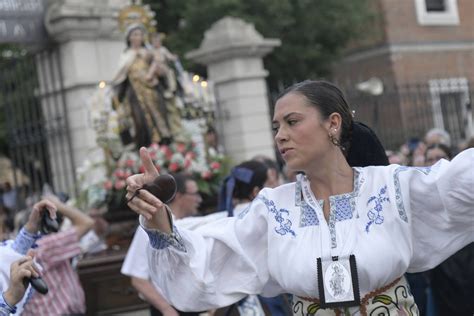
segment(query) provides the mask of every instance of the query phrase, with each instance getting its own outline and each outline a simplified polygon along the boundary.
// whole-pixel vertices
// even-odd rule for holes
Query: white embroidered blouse
[[[237,217],[221,219],[192,231],[174,227],[171,235],[145,228],[150,238],[148,256],[152,279],[174,306],[182,310],[201,310],[230,305],[248,294],[262,294],[266,296],[289,293],[304,297],[319,297],[317,281],[317,257],[356,255],[356,259],[361,297],[388,284],[405,273],[423,271],[434,267],[467,244],[474,241],[474,148],[461,153],[450,162],[443,160],[431,167],[418,168],[398,166],[354,168],[354,192],[330,197],[330,215],[328,221],[324,218],[320,201],[316,200],[305,177],[301,175],[297,181],[274,189],[264,189],[248,208]]]

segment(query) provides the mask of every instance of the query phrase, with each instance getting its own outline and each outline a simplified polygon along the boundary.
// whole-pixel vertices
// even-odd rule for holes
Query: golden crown
[[[133,1],[132,4],[120,10],[118,18],[119,26],[121,32],[125,33],[130,26],[133,25],[141,24],[149,34],[156,32],[156,21],[154,20],[155,14],[150,8],[149,5],[141,5],[141,1]]]

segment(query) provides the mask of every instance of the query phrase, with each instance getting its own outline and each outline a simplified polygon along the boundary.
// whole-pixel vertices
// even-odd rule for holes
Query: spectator
[[[432,128],[425,134],[424,141],[427,147],[433,144],[443,144],[447,146],[449,149],[451,146],[451,138],[448,132],[443,129],[437,128]]]
[[[17,190],[11,186],[10,181],[9,183],[8,181],[4,183],[2,199],[3,201],[3,205],[10,210],[15,211],[16,211],[17,205]]]
[[[44,269],[43,276],[44,281],[48,284],[49,290],[48,294],[44,296],[37,293],[33,294],[29,304],[25,306],[24,315],[32,315],[39,316],[81,314],[85,313],[85,296],[77,274],[73,269],[70,261],[81,253],[79,241],[93,226],[94,222],[90,217],[79,210],[67,205],[51,194],[47,197],[48,201],[54,204],[60,214],[72,222],[72,227],[66,230],[50,234],[38,241],[38,247],[36,251],[36,258],[38,262]]]
[[[439,143],[435,143],[427,147],[425,154],[425,162],[426,166],[430,166],[434,164],[440,160],[441,159],[451,160],[452,156],[451,151],[448,146]]]

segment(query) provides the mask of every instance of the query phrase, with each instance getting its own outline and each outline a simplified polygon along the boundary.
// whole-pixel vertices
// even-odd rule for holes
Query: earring
[[[341,145],[339,141],[333,134],[329,133],[329,138],[332,143],[336,146],[339,147],[341,147]]]
[[[329,138],[333,145],[335,145],[335,146],[340,148],[343,151],[345,151],[345,147],[341,145],[340,141],[339,140],[339,139],[330,133],[329,134]]]

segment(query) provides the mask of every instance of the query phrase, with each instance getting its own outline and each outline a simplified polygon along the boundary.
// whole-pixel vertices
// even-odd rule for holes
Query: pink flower
[[[170,148],[166,145],[162,145],[160,148],[160,151],[164,154],[167,159],[170,159],[172,157],[173,153]]]
[[[196,154],[194,152],[190,151],[185,154],[185,159],[192,160],[196,157]]]
[[[106,190],[111,190],[113,185],[112,182],[113,181],[108,180],[103,183],[103,188]]]
[[[210,168],[214,170],[219,170],[221,166],[222,165],[218,162],[215,161],[210,164]]]
[[[181,153],[184,153],[186,149],[186,145],[183,143],[177,143],[176,146],[176,150]]]
[[[115,177],[116,177],[120,179],[124,178],[125,172],[124,170],[120,169],[116,169],[114,173]]]
[[[208,170],[205,171],[204,170],[201,174],[201,177],[205,180],[207,180],[211,178],[212,176],[212,172]]]
[[[135,161],[131,159],[127,159],[125,163],[127,167],[131,167],[130,168],[134,166],[135,165]]]
[[[116,190],[119,190],[124,188],[126,184],[127,183],[123,180],[118,180],[115,184],[115,186],[114,186]]]
[[[139,173],[144,173],[145,171],[145,167],[142,165],[140,165],[139,169]]]
[[[187,157],[184,161],[184,167],[185,169],[190,167],[192,162],[191,159],[187,159]]]
[[[152,143],[149,148],[155,150],[155,151],[159,149],[159,145],[156,143]]]
[[[151,151],[150,150],[149,155],[152,160],[156,159],[157,155],[155,151]]]
[[[179,168],[179,164],[176,162],[174,162],[170,164],[168,168],[170,172],[176,172]]]

